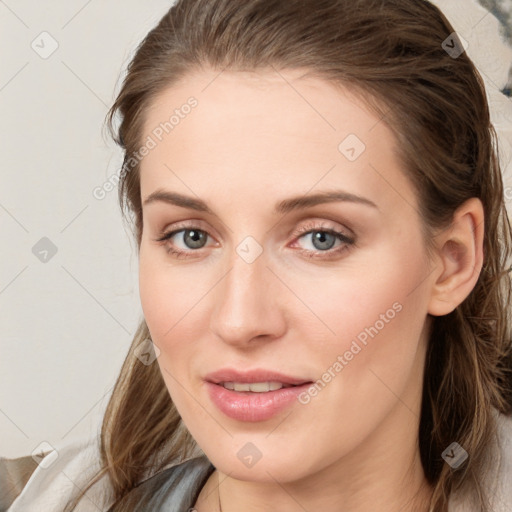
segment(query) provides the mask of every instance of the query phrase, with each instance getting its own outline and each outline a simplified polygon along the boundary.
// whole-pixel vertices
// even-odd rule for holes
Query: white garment
[[[62,512],[65,506],[78,487],[83,488],[85,483],[98,469],[99,453],[99,439],[95,437],[84,441],[68,443],[57,447],[58,457],[52,465],[43,470],[44,461],[34,472],[24,488],[7,512]],[[512,417],[499,414],[498,419],[498,444],[494,445],[498,457],[493,461],[492,470],[487,477],[485,487],[492,497],[491,512],[512,512]],[[111,488],[106,477],[96,483],[79,503],[76,512],[105,512],[113,503]],[[473,496],[460,494],[451,496],[448,512],[480,512],[476,507]],[[51,457],[50,453],[45,457]]]
[[[491,512],[512,512],[512,416],[506,416],[493,410],[497,419],[497,444],[493,446],[489,455],[490,461],[490,466],[489,473],[483,477],[485,491],[489,494],[490,502]],[[448,512],[481,512],[475,507],[476,497],[471,494],[472,489],[466,489],[465,491],[452,494],[450,497]]]
[[[55,445],[57,456],[51,464],[51,459],[55,457],[52,451],[43,459],[33,473],[20,494],[8,509],[9,512],[62,512],[70,499],[76,493],[78,488],[83,489],[85,485],[99,469],[99,438],[96,434],[94,437],[78,441],[73,441]],[[112,503],[112,490],[105,475],[101,481],[93,486],[79,503],[75,512],[97,512],[107,510]]]

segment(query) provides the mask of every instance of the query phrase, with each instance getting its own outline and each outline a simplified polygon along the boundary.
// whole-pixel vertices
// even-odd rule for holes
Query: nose
[[[250,263],[233,250],[233,256],[230,260],[230,268],[215,288],[211,291],[213,304],[210,320],[210,330],[227,344],[241,348],[253,347],[256,339],[260,341],[274,339],[282,336],[286,327],[285,323],[286,315],[284,309],[286,304],[283,300],[284,286],[273,271],[268,266],[268,262],[264,252]]]

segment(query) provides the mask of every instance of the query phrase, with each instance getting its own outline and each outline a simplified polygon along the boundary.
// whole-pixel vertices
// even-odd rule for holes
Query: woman
[[[102,428],[99,471],[78,493],[67,497],[67,510],[194,510],[201,512],[246,510],[413,511],[511,511],[510,452],[499,450],[512,434],[512,351],[509,319],[511,230],[505,207],[501,172],[483,82],[450,24],[435,6],[424,0],[269,0],[180,0],[139,46],[109,117],[122,116],[116,139],[126,152],[119,189],[121,205],[133,214],[140,265],[140,294],[144,316],[109,403]],[[67,454],[71,461],[85,446]]]

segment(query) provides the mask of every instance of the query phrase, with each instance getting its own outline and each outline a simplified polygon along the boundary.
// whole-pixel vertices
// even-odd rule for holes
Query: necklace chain
[[[220,477],[218,472],[218,498],[219,512],[223,512],[222,510],[220,496]]]

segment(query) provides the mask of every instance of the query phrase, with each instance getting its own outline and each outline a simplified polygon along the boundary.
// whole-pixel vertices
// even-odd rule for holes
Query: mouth
[[[314,381],[310,378],[306,378],[283,373],[270,369],[259,368],[241,371],[232,367],[217,370],[203,377],[210,400],[215,407],[226,416],[241,422],[255,422],[268,420],[300,401],[300,397]]]
[[[242,422],[256,422],[268,420],[300,401],[300,395],[305,392],[312,382],[310,381],[299,384],[288,384],[277,381],[271,381],[244,383],[230,381],[214,383],[206,381],[206,386],[209,398],[219,411],[229,418]]]

